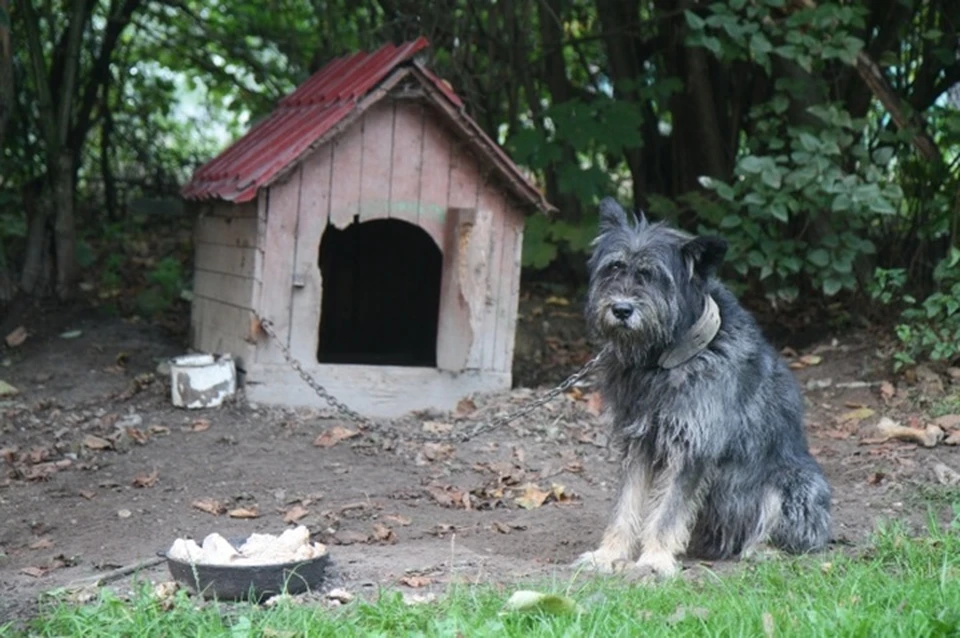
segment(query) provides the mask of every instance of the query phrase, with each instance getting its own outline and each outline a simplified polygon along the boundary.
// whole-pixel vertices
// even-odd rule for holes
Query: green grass
[[[694,583],[681,581],[653,586],[629,585],[616,578],[597,579],[580,575],[571,582],[529,583],[528,588],[570,595],[584,608],[580,615],[552,616],[500,612],[513,588],[459,586],[434,604],[407,606],[397,591],[385,591],[372,603],[355,602],[338,609],[290,605],[265,610],[249,605],[201,604],[179,591],[172,609],[164,610],[147,588],[127,602],[105,591],[97,602],[77,607],[60,602],[51,606],[24,631],[10,632],[11,636],[191,636],[264,637],[323,636],[516,636],[739,636],[910,637],[960,635],[960,518],[947,528],[932,524],[928,535],[913,539],[895,525],[880,531],[868,550],[854,556],[835,553],[802,558],[773,560],[749,565],[723,576],[708,575]]]

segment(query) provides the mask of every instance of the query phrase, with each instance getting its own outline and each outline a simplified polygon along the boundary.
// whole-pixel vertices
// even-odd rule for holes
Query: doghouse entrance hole
[[[322,280],[321,317],[317,358],[320,363],[339,363],[435,367],[442,260],[442,254],[433,240],[423,229],[404,221],[385,219],[352,224],[342,230],[328,224],[319,247],[319,264]]]

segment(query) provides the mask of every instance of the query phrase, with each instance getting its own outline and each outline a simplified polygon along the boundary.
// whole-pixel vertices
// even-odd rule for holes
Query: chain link
[[[586,363],[583,367],[560,384],[543,395],[524,406],[505,415],[488,421],[479,422],[464,432],[452,432],[446,437],[424,437],[430,440],[449,440],[459,442],[465,442],[487,432],[494,430],[533,412],[566,391],[590,373],[605,352],[601,351]],[[270,321],[257,316],[259,324],[266,334],[273,339],[288,363],[309,387],[340,414],[370,429],[375,429],[376,423],[358,413],[332,395],[310,375],[305,371],[274,331]]]

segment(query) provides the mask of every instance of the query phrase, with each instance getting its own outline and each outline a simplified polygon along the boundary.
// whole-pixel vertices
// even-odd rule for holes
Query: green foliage
[[[820,72],[833,61],[852,63],[863,44],[852,32],[863,25],[862,9],[828,3],[792,13],[786,20],[774,20],[772,13],[784,3],[769,0],[759,3],[713,3],[704,19],[687,12],[691,46],[703,46],[726,62],[752,61],[771,73],[775,67],[796,65],[806,73],[779,76],[770,98],[751,109],[752,135],[742,146],[731,181],[705,178],[701,183],[717,197],[711,202],[700,201],[701,231],[721,231],[730,243],[729,262],[740,277],[756,277],[768,294],[788,301],[796,299],[805,284],[817,288],[827,297],[860,289],[855,267],[859,260],[877,253],[869,231],[879,218],[897,213],[904,193],[890,178],[894,147],[871,145],[871,139],[863,135],[869,122],[852,118],[842,103],[828,101],[826,83]]]
[[[937,288],[921,301],[902,291],[905,275],[904,269],[877,270],[875,284],[871,291],[872,297],[884,304],[899,303],[905,306],[900,315],[901,321],[896,325],[895,332],[902,346],[894,356],[896,370],[915,363],[921,358],[928,358],[934,361],[952,361],[960,356],[960,248],[952,247],[948,256],[935,267],[933,278]]]

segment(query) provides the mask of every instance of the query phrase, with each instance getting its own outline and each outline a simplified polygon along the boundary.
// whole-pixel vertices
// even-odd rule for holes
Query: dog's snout
[[[634,311],[633,305],[629,303],[620,302],[612,305],[611,311],[615,318],[622,321],[630,317]]]

